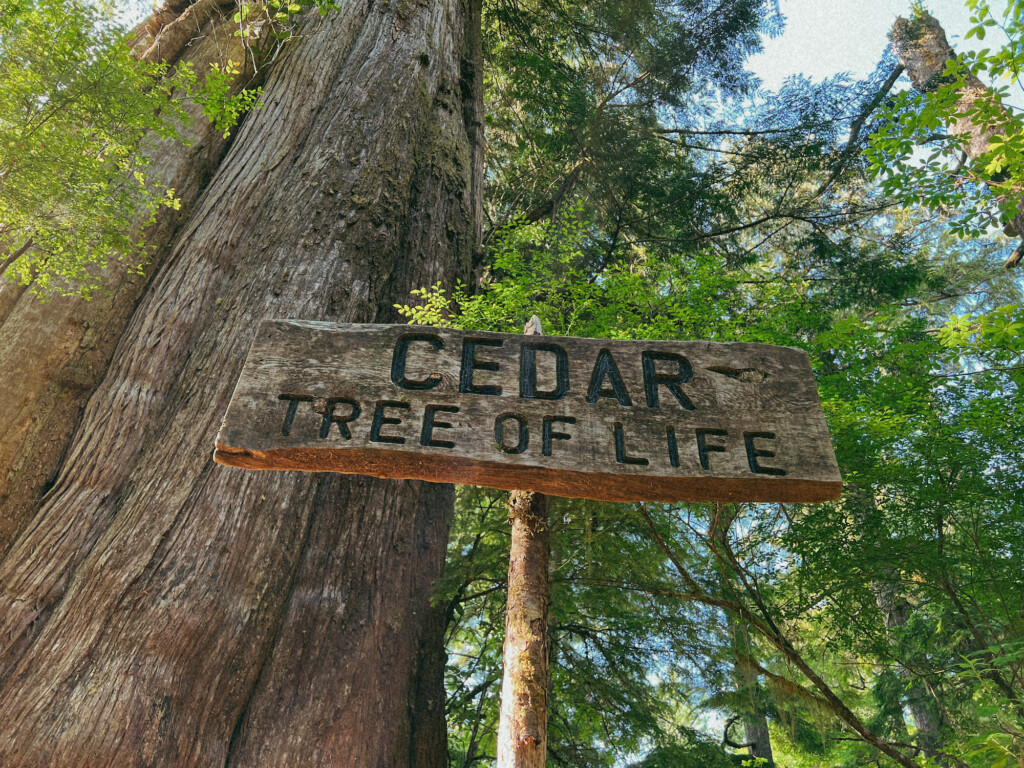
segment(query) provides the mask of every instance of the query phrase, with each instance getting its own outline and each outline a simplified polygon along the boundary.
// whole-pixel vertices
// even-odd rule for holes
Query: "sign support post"
[[[499,768],[539,768],[545,765],[549,676],[548,616],[550,539],[547,495],[621,502],[756,502],[817,503],[840,497],[842,483],[807,353],[798,349],[760,344],[544,337],[535,315],[521,335],[397,325],[336,324],[291,320],[265,320],[259,328],[217,438],[214,459],[221,464],[248,469],[323,471],[467,484],[513,490],[510,499],[511,544],[504,652],[505,662],[497,755]]]
[[[509,498],[510,520],[512,526],[506,609],[506,623],[500,717],[497,744],[497,768],[544,768],[546,761],[549,661],[548,610],[550,603],[549,567],[550,535],[547,495],[539,492],[513,490]],[[533,315],[523,331],[527,335],[542,335],[540,319]]]

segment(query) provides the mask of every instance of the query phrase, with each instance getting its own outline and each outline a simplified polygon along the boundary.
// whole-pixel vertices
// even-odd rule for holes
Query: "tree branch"
[[[917,768],[914,762],[899,750],[873,733],[852,710],[847,707],[831,688],[809,665],[787,638],[741,604],[714,598],[706,593],[682,564],[660,534],[647,512],[645,503],[635,505],[647,525],[657,545],[672,564],[696,599],[702,603],[730,609],[754,628],[792,663],[814,686],[821,694],[830,710],[843,722],[862,737],[863,741],[875,747],[905,768]]]
[[[897,65],[875,95],[870,99],[861,112],[851,123],[850,132],[846,147],[841,153],[839,160],[825,181],[821,184],[816,192],[815,197],[821,196],[836,180],[846,168],[850,160],[857,151],[861,131],[866,121],[889,92],[905,69],[902,65]]]

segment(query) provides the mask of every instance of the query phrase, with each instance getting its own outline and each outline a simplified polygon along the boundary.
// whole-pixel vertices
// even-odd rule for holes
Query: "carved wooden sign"
[[[615,501],[751,501],[818,502],[839,497],[841,480],[806,352],[794,348],[742,343],[627,341],[472,332],[403,325],[366,325],[270,320],[260,326],[216,441],[215,461],[249,469],[327,471],[539,491],[553,495]]]

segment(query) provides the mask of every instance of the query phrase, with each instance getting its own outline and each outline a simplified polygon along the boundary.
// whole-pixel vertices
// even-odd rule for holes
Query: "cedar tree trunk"
[[[262,108],[247,117],[222,161],[213,163],[158,269],[134,306],[111,310],[103,339],[113,354],[90,373],[98,382],[45,497],[20,502],[32,514],[0,562],[0,764],[7,766],[428,766],[445,764],[442,623],[428,598],[442,565],[453,494],[450,486],[333,475],[235,470],[212,463],[212,444],[258,320],[275,317],[385,323],[412,288],[467,276],[479,205],[479,34],[471,31],[474,15],[461,0],[382,3],[352,0],[323,18],[313,17],[267,75]]]

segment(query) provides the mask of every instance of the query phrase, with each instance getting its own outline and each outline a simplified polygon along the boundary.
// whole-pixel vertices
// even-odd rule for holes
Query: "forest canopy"
[[[747,66],[766,38],[784,33],[786,20],[773,0],[485,0],[479,10],[485,163],[480,230],[459,275],[402,276],[414,288],[387,307],[397,321],[517,334],[537,314],[547,334],[602,338],[761,342],[798,347],[809,352],[845,485],[841,500],[820,505],[551,502],[548,764],[559,766],[707,767],[722,766],[893,766],[1024,767],[1024,286],[1012,255],[1023,240],[1024,140],[1020,112],[1024,6],[968,0],[972,29],[957,46],[1001,32],[1007,42],[956,51],[927,82],[912,81],[895,49],[882,51],[870,76],[792,77],[777,91],[767,90]],[[304,44],[303,26],[345,4],[240,4],[232,8],[239,58],[201,68],[147,56],[156,28],[124,29],[108,5],[84,0],[15,0],[0,11],[0,261],[7,283],[68,303],[109,294],[104,272],[116,261],[145,274],[155,220],[182,207],[175,186],[161,175],[155,147],[189,140],[197,120],[228,142],[262,109],[261,80]],[[508,494],[486,488],[459,487],[443,575],[431,598],[444,623],[447,754],[453,767],[495,762],[509,555]],[[906,50],[942,20],[917,3],[904,9]],[[386,227],[386,195],[369,204],[354,190],[351,210],[381,206],[374,227]],[[265,280],[279,294],[296,274]],[[311,215],[300,200],[290,217]],[[328,181],[315,195],[335,195]]]

